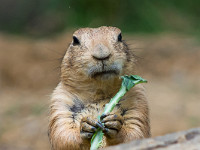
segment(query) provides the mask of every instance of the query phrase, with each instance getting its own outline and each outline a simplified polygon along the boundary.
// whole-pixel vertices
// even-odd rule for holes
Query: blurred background
[[[164,134],[196,127],[200,125],[200,63],[200,0],[170,0],[166,1],[152,0],[103,0],[99,1],[89,0],[6,0],[0,0],[0,150],[48,150],[50,148],[47,136],[47,130],[49,98],[52,91],[56,86],[59,81],[59,67],[62,58],[72,37],[73,31],[81,27],[115,26],[121,28],[123,37],[138,57],[138,74],[150,81],[145,85],[149,101],[152,131],[152,137]]]

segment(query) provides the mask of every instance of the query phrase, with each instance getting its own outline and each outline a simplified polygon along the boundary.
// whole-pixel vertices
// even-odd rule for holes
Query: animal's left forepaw
[[[107,137],[112,138],[114,138],[118,133],[121,129],[124,121],[123,117],[121,115],[113,114],[108,114],[106,115],[102,115],[101,118],[101,122],[105,124],[104,125],[105,127],[103,131]]]

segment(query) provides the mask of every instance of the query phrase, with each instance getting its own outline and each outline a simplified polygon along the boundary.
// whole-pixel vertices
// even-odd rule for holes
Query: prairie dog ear
[[[73,36],[73,41],[72,42],[73,46],[81,45],[80,44],[80,43],[79,39],[75,36]]]

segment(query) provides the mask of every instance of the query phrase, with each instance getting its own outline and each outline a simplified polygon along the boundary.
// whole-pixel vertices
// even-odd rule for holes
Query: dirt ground
[[[67,32],[47,39],[31,39],[27,37],[22,37],[0,34],[0,124],[0,150],[48,150],[50,148],[47,136],[47,121],[49,98],[52,91],[56,86],[59,81],[59,64],[71,39],[71,32]],[[171,34],[160,34],[158,35],[124,35],[131,49],[133,49],[138,57],[138,74],[148,80],[148,83],[145,85],[149,102],[152,132],[152,136],[156,136],[200,126],[200,77],[200,41],[191,36]]]

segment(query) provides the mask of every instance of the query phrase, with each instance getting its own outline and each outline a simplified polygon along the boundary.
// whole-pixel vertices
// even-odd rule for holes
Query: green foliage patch
[[[35,35],[44,35],[56,33],[66,29],[82,27],[98,27],[104,25],[116,26],[127,32],[153,33],[163,31],[174,31],[190,33],[195,32],[200,32],[200,21],[199,17],[200,11],[199,7],[200,5],[200,0],[194,0],[190,1],[186,0],[170,0],[166,1],[154,0],[103,0],[99,1],[89,0],[40,0],[23,0],[19,1],[13,0],[0,0],[0,28],[1,30],[13,33],[23,33]]]

